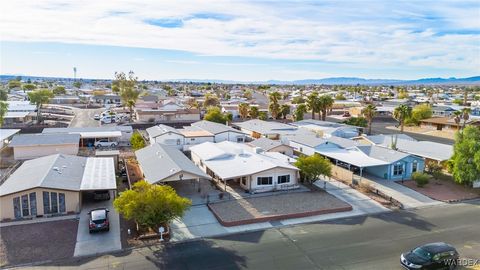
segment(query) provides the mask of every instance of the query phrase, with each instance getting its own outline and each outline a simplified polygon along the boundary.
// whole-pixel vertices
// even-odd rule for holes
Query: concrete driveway
[[[113,193],[111,190],[111,199],[108,201],[101,201],[95,202],[91,200],[84,200],[81,212],[77,233],[77,237],[74,254],[75,257],[113,251],[121,249],[121,247],[119,215],[113,207]],[[89,217],[88,212],[93,209],[103,207],[107,207],[110,211],[108,215],[110,224],[110,230],[101,232],[89,233],[88,225],[89,223]]]

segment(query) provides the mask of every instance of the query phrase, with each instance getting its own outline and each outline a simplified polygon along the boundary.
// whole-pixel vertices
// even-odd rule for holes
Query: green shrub
[[[418,172],[414,172],[412,175],[412,179],[416,182],[418,188],[419,187],[423,187],[427,184],[429,183],[429,178],[430,178],[428,174]]]

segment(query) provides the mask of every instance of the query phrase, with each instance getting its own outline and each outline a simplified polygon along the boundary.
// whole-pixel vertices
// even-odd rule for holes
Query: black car
[[[110,200],[110,191],[108,190],[96,190],[93,195],[94,200],[98,201],[105,200]]]
[[[91,233],[97,231],[105,231],[103,230],[109,231],[109,225],[108,214],[109,210],[105,208],[99,208],[97,209],[91,210],[88,215],[90,216],[89,223],[89,232]]]
[[[409,252],[401,254],[400,262],[403,267],[407,269],[455,269],[457,261],[459,257],[457,250],[452,246],[448,244],[441,242],[432,243],[421,246],[415,248]]]

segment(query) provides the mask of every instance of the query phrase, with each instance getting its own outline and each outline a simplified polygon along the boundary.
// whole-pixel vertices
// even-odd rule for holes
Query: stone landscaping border
[[[208,208],[213,214],[219,222],[222,225],[227,227],[243,225],[251,224],[255,223],[264,222],[274,221],[287,219],[308,217],[311,216],[327,214],[332,213],[352,211],[353,210],[352,206],[332,208],[314,211],[303,212],[290,214],[276,215],[272,215],[268,216],[249,219],[240,220],[236,221],[225,221],[221,219],[221,218],[209,204],[207,204]]]

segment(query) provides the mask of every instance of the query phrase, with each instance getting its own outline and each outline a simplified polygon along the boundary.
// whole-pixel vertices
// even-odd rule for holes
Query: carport
[[[368,156],[362,152],[356,149],[346,149],[330,148],[324,149],[316,152],[332,161],[335,165],[343,167],[349,170],[358,171],[361,178],[363,175],[363,169],[369,167],[379,166],[384,165],[388,165],[388,163]]]
[[[80,189],[81,205],[82,205],[77,233],[77,240],[74,253],[74,256],[82,256],[122,249],[121,248],[119,215],[113,207],[113,202],[115,194],[114,190],[117,188],[116,181],[114,163],[113,158],[89,158],[85,165],[85,170]],[[89,221],[89,217],[88,213],[92,210],[98,208],[106,208],[110,211],[108,215],[110,223],[110,230],[106,232],[102,232],[90,234],[88,229]],[[109,200],[95,201],[90,198],[89,194],[97,190],[109,190],[111,196]]]
[[[86,163],[84,172],[80,188],[80,203],[83,207],[84,202],[88,204],[89,203],[84,200],[89,199],[89,194],[92,194],[93,191],[104,190],[117,190],[114,161],[113,158],[89,158]],[[115,196],[111,196],[112,199]]]
[[[91,146],[93,146],[95,142],[101,139],[107,139],[110,141],[118,141],[118,138],[122,137],[122,135],[121,131],[86,131],[84,132],[79,132],[80,136],[81,136],[80,143],[80,147]]]

